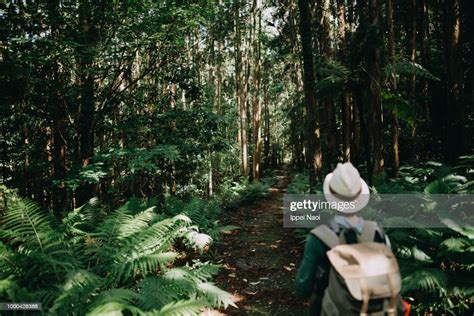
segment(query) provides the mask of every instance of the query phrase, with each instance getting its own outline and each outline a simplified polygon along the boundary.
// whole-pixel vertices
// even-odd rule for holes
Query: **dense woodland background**
[[[182,310],[192,313],[204,306],[219,307],[232,305],[229,295],[209,282],[217,271],[207,250],[210,237],[218,242],[220,231],[232,229],[217,222],[227,212],[265,196],[275,168],[285,163],[292,168],[293,193],[317,192],[324,177],[338,162],[351,161],[377,192],[472,193],[472,112],[473,94],[472,2],[467,0],[335,0],[241,1],[48,1],[0,3],[1,153],[2,195],[0,296],[9,300],[39,298],[54,314],[77,309],[77,314],[113,309],[174,314]],[[473,284],[468,282],[473,260],[473,232],[458,226],[443,230],[418,229],[392,232],[395,246],[405,250],[404,291],[413,299],[419,313],[442,311],[462,315],[472,306]],[[89,304],[79,307],[73,304],[78,299]],[[31,276],[32,269],[45,272]],[[170,292],[142,290],[147,287]]]

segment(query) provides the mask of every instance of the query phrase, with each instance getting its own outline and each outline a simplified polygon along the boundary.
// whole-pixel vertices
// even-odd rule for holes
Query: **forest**
[[[18,311],[15,315],[292,315],[303,315],[308,303],[294,295],[293,284],[297,268],[302,259],[307,230],[282,227],[282,195],[321,193],[324,177],[341,162],[352,162],[369,185],[371,194],[470,194],[474,192],[473,114],[473,1],[465,0],[158,0],[0,1],[0,302],[39,302],[42,308],[34,312]],[[424,214],[440,223],[437,228],[426,227],[407,216],[404,228],[386,228],[402,274],[402,297],[412,305],[412,315],[472,315],[474,311],[474,231],[472,202],[457,222],[430,208]]]

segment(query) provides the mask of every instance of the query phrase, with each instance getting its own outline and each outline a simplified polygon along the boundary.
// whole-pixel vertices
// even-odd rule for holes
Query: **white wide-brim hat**
[[[337,209],[340,212],[348,214],[356,213],[362,209],[368,204],[370,197],[370,193],[369,188],[365,181],[361,178],[359,173],[355,167],[349,162],[343,164],[339,163],[334,171],[326,176],[323,185],[323,191],[326,201],[331,202],[353,202],[347,207]]]

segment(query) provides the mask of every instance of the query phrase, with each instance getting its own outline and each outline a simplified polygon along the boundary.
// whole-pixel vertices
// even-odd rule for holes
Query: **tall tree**
[[[350,161],[351,157],[351,111],[350,98],[347,92],[342,92],[341,95],[342,124],[343,161]],[[337,28],[339,52],[339,58],[342,62],[346,62],[346,17],[345,19],[346,13],[345,7],[346,5],[344,0],[337,0],[337,22],[338,28]]]
[[[241,37],[240,4],[237,0],[234,5],[235,36],[235,80],[236,100],[239,112],[240,122],[240,129],[239,129],[241,152],[241,170],[244,177],[248,177],[248,155],[247,132],[247,118],[246,99],[244,75],[242,67],[242,57],[243,55],[241,45],[242,35]]]
[[[374,175],[381,175],[384,170],[384,158],[383,135],[383,118],[381,92],[381,46],[383,42],[381,37],[380,26],[380,0],[369,0],[369,18],[371,30],[370,31],[370,38],[368,56],[369,78],[371,114],[371,120],[372,126],[371,131],[373,136],[372,141],[374,168]]]
[[[399,153],[399,127],[397,115],[395,109],[390,111],[391,134],[392,146],[392,151],[393,155],[392,160],[392,177],[398,177],[400,164]],[[395,59],[395,43],[394,39],[393,18],[393,9],[391,0],[386,0],[386,13],[388,36],[388,50],[389,60],[392,65],[394,65]],[[397,81],[395,73],[392,73],[389,79],[389,86],[395,94],[397,87]]]
[[[446,101],[447,107],[446,109],[447,117],[446,132],[447,138],[445,142],[445,152],[449,162],[454,163],[463,150],[464,144],[464,123],[465,119],[464,106],[461,101],[462,81],[463,75],[461,61],[461,44],[460,37],[461,33],[460,12],[460,4],[459,0],[445,1],[445,51],[447,70],[447,84]]]
[[[261,166],[260,160],[261,148],[261,125],[260,121],[261,115],[260,81],[261,53],[260,39],[261,25],[261,7],[260,0],[254,0],[253,5],[253,10],[254,30],[255,34],[254,39],[254,61],[253,84],[253,119],[252,132],[254,148],[253,157],[252,179],[255,181],[259,179]]]
[[[325,162],[331,170],[334,169],[338,154],[337,153],[337,138],[336,115],[334,100],[330,98],[323,101],[323,107],[325,111],[326,131],[325,136],[327,150],[325,154],[326,155]],[[329,62],[332,57],[331,40],[331,32],[330,15],[331,13],[329,0],[321,0],[318,6],[322,7],[322,15],[319,41],[322,55],[325,62]]]
[[[80,105],[77,112],[77,121],[79,140],[79,156],[80,162],[83,166],[87,166],[94,152],[95,105],[94,75],[92,71],[95,57],[95,46],[98,40],[98,31],[96,23],[96,16],[102,17],[99,10],[104,6],[100,4],[93,8],[94,4],[88,1],[83,1],[79,6],[77,43],[78,41],[77,54],[77,63],[78,83],[80,87]]]
[[[407,22],[407,37],[408,41],[407,46],[408,50],[408,54],[410,62],[415,63],[416,59],[417,25],[417,0],[410,0],[409,13],[407,16],[408,21]],[[414,73],[409,76],[408,90],[408,94],[413,97],[415,96],[416,78]]]
[[[321,176],[322,155],[320,141],[320,131],[318,113],[318,107],[315,96],[315,87],[314,64],[312,52],[313,52],[312,43],[311,19],[310,15],[309,0],[298,0],[298,4],[300,16],[300,21],[299,26],[303,60],[303,83],[307,113],[306,124],[308,143],[308,155],[310,192],[314,192],[318,180]]]

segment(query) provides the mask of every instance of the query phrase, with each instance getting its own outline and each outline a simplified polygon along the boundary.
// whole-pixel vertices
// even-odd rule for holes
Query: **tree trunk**
[[[331,170],[333,170],[337,161],[337,141],[336,114],[334,101],[330,99],[323,101],[326,117],[325,115],[327,131],[325,134],[326,145],[327,150],[325,162]],[[330,33],[330,16],[329,0],[321,0],[322,12],[322,20],[320,36],[319,40],[323,57],[327,63],[331,59],[332,53],[330,43],[331,34]]]
[[[307,110],[307,126],[308,148],[308,153],[310,192],[314,192],[317,181],[321,176],[321,170],[322,158],[320,142],[320,132],[318,116],[318,110],[315,95],[315,84],[312,39],[311,23],[309,5],[309,0],[298,0],[298,4],[300,16],[300,23],[299,23],[303,60],[303,82],[305,98],[305,102]]]
[[[420,17],[420,28],[419,26],[421,36],[420,41],[420,52],[421,62],[423,67],[431,71],[431,67],[428,54],[429,50],[428,44],[429,22],[429,18],[427,5],[426,0],[418,0]],[[423,106],[427,119],[431,118],[430,117],[430,112],[428,98],[428,84],[429,84],[427,79],[421,79],[421,93],[423,97]]]
[[[304,117],[303,109],[299,105],[299,97],[302,91],[301,74],[302,73],[301,66],[301,60],[299,59],[292,64],[292,70],[290,76],[294,86],[294,90],[298,96],[297,101],[292,104],[293,107],[290,112],[290,137],[293,148],[293,159],[297,170],[303,171],[305,167],[304,155],[305,139],[305,130],[300,127],[305,125],[302,121]],[[292,55],[297,56],[300,50],[298,39],[298,27],[297,14],[298,16],[296,1],[292,0],[290,3],[288,15],[289,31]]]
[[[370,79],[369,78],[370,94],[370,100],[372,119],[372,124],[371,131],[373,135],[372,140],[373,144],[374,166],[374,175],[382,175],[384,168],[383,128],[383,116],[381,98],[381,50],[380,43],[382,43],[379,23],[380,17],[380,0],[369,0],[369,20],[372,27],[375,32],[376,39],[372,40],[369,44],[368,60]]]
[[[263,104],[264,126],[264,142],[263,155],[264,167],[265,169],[269,168],[270,164],[270,117],[268,94],[268,82],[263,85]]]
[[[53,179],[58,182],[64,180],[66,173],[66,141],[65,143],[66,132],[67,114],[65,109],[64,102],[58,90],[52,89],[49,95],[49,103],[54,109],[52,116],[52,150],[53,172]],[[57,217],[61,217],[63,212],[67,211],[66,190],[64,182],[58,183],[53,190],[53,206],[54,212]],[[48,15],[51,28],[51,36],[56,39],[59,37],[60,20],[59,1],[55,0],[49,0],[47,3]],[[51,74],[51,78],[53,82],[59,81],[60,71],[57,64],[52,67]],[[29,139],[25,138],[26,142]]]
[[[416,24],[416,17],[417,7],[416,0],[410,0],[410,7],[408,19],[409,19],[407,29],[408,45],[408,54],[410,62],[415,63],[416,61],[416,32],[417,28]],[[409,77],[408,93],[411,97],[415,96],[416,77],[414,73]],[[392,27],[393,29],[393,24]]]
[[[243,87],[242,62],[241,37],[240,22],[240,8],[239,3],[237,0],[234,5],[235,31],[235,41],[236,51],[235,60],[236,100],[239,111],[240,123],[239,135],[241,150],[241,172],[244,177],[248,177],[248,165],[247,142],[247,132],[246,99],[245,94],[242,89]]]
[[[217,47],[218,54],[217,69],[216,67],[217,77],[217,89],[216,93],[217,105],[218,113],[222,113],[222,65],[221,58],[222,44],[222,40],[219,35]]]
[[[351,110],[350,106],[349,97],[346,92],[342,92],[341,98],[342,120],[342,131],[343,153],[343,161],[350,161],[351,155]],[[337,15],[338,27],[337,31],[338,35],[339,57],[342,62],[346,62],[346,39],[345,4],[345,0],[337,0]]]
[[[259,36],[261,29],[261,12],[259,0],[254,0],[254,26],[255,30],[254,43],[254,55],[255,53],[254,62],[253,85],[253,120],[252,133],[254,146],[252,176],[253,181],[257,181],[260,176],[260,169],[261,135],[260,116],[261,118],[260,99],[260,57],[260,41]]]
[[[447,85],[446,102],[447,106],[446,110],[447,118],[447,122],[446,126],[447,130],[447,138],[445,142],[445,150],[447,159],[451,163],[455,163],[460,154],[463,152],[464,144],[464,123],[465,117],[463,105],[461,101],[462,78],[463,76],[461,61],[460,18],[460,4],[459,0],[451,0],[445,2],[445,50],[447,69]]]
[[[391,110],[390,113],[391,129],[392,151],[393,156],[392,159],[392,176],[396,178],[399,174],[399,168],[400,164],[399,155],[399,133],[398,129],[399,127],[397,115],[395,110]],[[386,0],[387,27],[388,29],[388,48],[389,62],[393,65],[395,57],[395,44],[394,40],[393,19],[393,15],[392,0]],[[389,84],[392,91],[395,92],[397,89],[397,83],[396,79],[395,74],[392,74],[389,80]]]
[[[94,47],[97,40],[97,34],[93,20],[93,10],[90,3],[86,1],[79,6],[79,45],[77,54],[78,60],[78,75],[80,87],[80,105],[78,113],[78,119],[79,149],[79,157],[82,165],[87,166],[94,152],[94,145],[93,141],[94,137],[93,129],[95,124],[95,119],[94,115],[95,111],[94,77],[91,71],[94,61]]]
[[[367,169],[367,174],[369,185],[372,185],[373,168],[373,164],[371,156],[371,149],[370,142],[371,144],[371,139],[368,127],[366,121],[365,116],[365,112],[362,93],[362,87],[358,86],[360,87],[356,87],[353,93],[355,100],[354,100],[357,107],[357,110],[359,117],[360,130],[362,135],[362,139],[364,147],[364,151]]]

